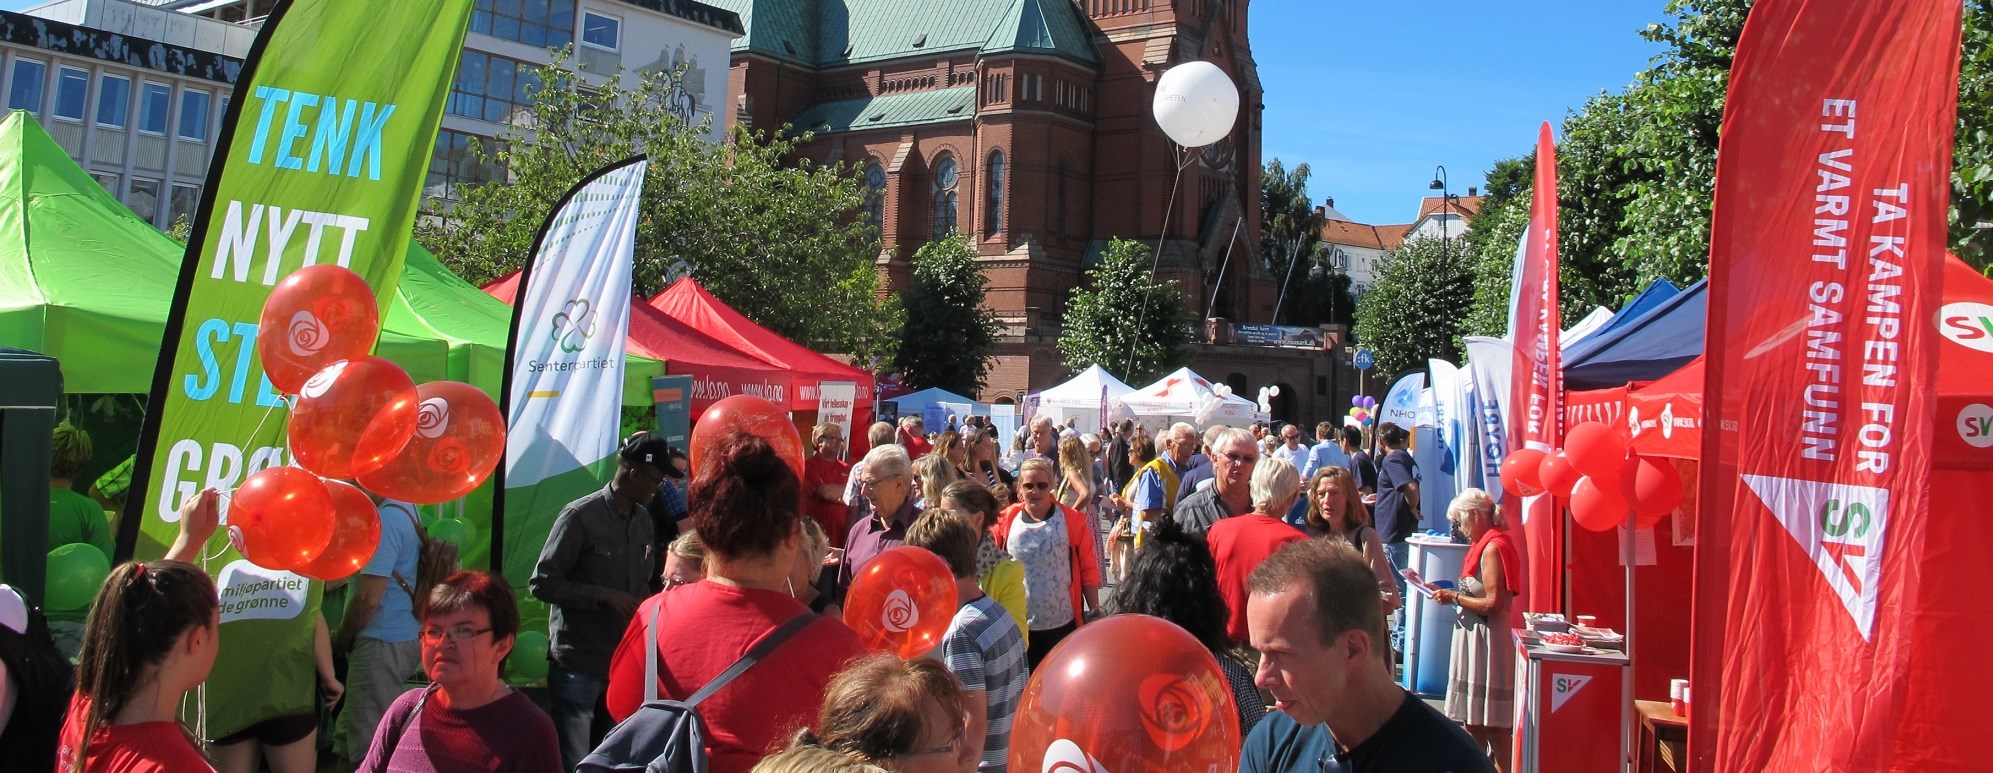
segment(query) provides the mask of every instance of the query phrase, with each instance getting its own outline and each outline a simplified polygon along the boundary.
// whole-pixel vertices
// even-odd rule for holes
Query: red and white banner
[[[1515,343],[1510,402],[1510,449],[1533,448],[1549,452],[1562,443],[1562,394],[1558,265],[1558,202],[1555,149],[1551,126],[1546,122],[1540,129],[1530,221],[1520,251],[1510,335]],[[1528,611],[1563,612],[1562,518],[1550,494],[1522,498],[1520,518],[1527,583],[1522,608]]]
[[[1704,455],[1698,556],[1691,751],[1697,770],[1881,770],[1893,767],[1897,718],[1905,707],[1929,500],[1936,357],[1930,322],[1940,305],[1960,49],[1961,5],[1957,0],[1762,0],[1751,11],[1734,60],[1716,174],[1706,363]]]

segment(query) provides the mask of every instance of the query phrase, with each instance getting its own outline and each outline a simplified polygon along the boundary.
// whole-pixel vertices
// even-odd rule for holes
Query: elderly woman
[[[1307,539],[1306,535],[1284,521],[1300,496],[1299,473],[1290,463],[1277,457],[1264,457],[1256,464],[1248,485],[1252,506],[1251,512],[1217,521],[1205,535],[1215,563],[1219,589],[1228,611],[1226,632],[1233,642],[1247,642],[1247,618],[1248,578],[1260,563],[1286,543]]]
[[[1115,577],[1125,576],[1128,567],[1129,555],[1135,542],[1135,529],[1132,519],[1135,514],[1133,502],[1135,488],[1139,479],[1139,474],[1131,474],[1130,479],[1119,494],[1110,495],[1109,504],[1113,507],[1116,518],[1107,538],[1110,563],[1109,569]],[[1155,441],[1145,434],[1133,436],[1128,443],[1127,461],[1131,470],[1137,473],[1156,458]]]
[[[672,541],[667,548],[662,577],[662,585],[665,590],[698,582],[705,577],[705,549],[696,531],[688,530]]]
[[[841,457],[845,445],[842,430],[837,424],[823,423],[815,426],[811,433],[811,446],[813,452],[804,462],[804,491],[807,515],[822,527],[826,534],[833,534],[841,538],[848,528],[847,518],[849,509],[844,500],[844,495],[852,469]]]
[[[1091,537],[1079,513],[1058,503],[1052,496],[1055,473],[1052,463],[1044,459],[1029,459],[1020,467],[1019,484],[1023,501],[1007,508],[998,520],[993,533],[994,542],[1025,566],[1028,627],[1028,660],[1033,669],[1062,640],[1084,622],[1086,609],[1098,611],[1101,576]]]
[[[910,458],[902,447],[892,445],[874,447],[863,460],[863,468],[854,479],[861,496],[867,500],[869,515],[852,524],[845,539],[846,550],[838,575],[838,588],[848,588],[856,572],[880,553],[903,544],[905,528],[911,524],[917,513],[915,502],[916,493]]]
[[[1378,579],[1384,612],[1388,616],[1402,605],[1393,570],[1384,551],[1380,535],[1369,523],[1368,510],[1362,504],[1355,474],[1345,467],[1323,467],[1312,476],[1307,486],[1308,498],[1305,525],[1311,537],[1342,541],[1364,555]]]
[[[873,764],[898,773],[964,773],[978,768],[973,744],[967,742],[965,695],[956,677],[939,661],[926,657],[906,660],[884,653],[863,658],[835,677],[828,689],[815,728],[798,731],[791,749],[813,747],[846,754],[852,762]]]
[[[940,509],[959,514],[968,520],[980,537],[977,553],[977,575],[979,588],[1007,610],[1028,641],[1028,612],[1023,565],[995,543],[991,530],[1002,509],[992,490],[972,481],[957,481],[946,488],[940,501]]]
[[[812,717],[834,673],[864,652],[856,634],[836,619],[814,615],[796,596],[794,581],[806,533],[799,510],[801,481],[765,439],[733,431],[720,437],[710,452],[702,455],[690,483],[690,516],[706,548],[706,579],[655,595],[640,605],[612,658],[606,700],[610,716],[620,723],[651,696],[684,701],[719,676],[769,633],[797,619],[808,621],[758,663],[702,702],[697,710],[707,727],[707,749],[713,773],[745,773],[791,729]],[[655,676],[646,676],[651,653],[655,654]]]
[[[461,571],[443,580],[430,591],[419,634],[423,668],[433,685],[405,693],[388,708],[360,771],[426,770],[545,771],[562,766],[552,720],[524,693],[507,686],[500,678],[502,664],[512,649],[520,620],[511,584],[491,572]]]
[[[1448,519],[1472,541],[1456,590],[1438,590],[1432,598],[1439,604],[1459,606],[1460,612],[1454,633],[1445,714],[1463,724],[1477,742],[1490,746],[1497,764],[1508,761],[1512,719],[1515,650],[1510,637],[1512,611],[1519,602],[1520,578],[1519,557],[1492,499],[1483,490],[1469,488],[1449,504]]]

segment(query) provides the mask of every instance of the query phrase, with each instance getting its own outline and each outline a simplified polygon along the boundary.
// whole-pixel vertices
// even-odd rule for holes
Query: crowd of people
[[[765,439],[735,432],[689,467],[683,454],[643,432],[624,443],[610,484],[562,509],[524,589],[550,609],[546,692],[521,690],[502,679],[507,659],[523,659],[518,592],[500,576],[471,570],[426,577],[428,541],[412,506],[381,498],[381,546],[346,587],[344,611],[305,662],[268,664],[318,675],[309,712],[206,738],[187,730],[190,698],[213,671],[222,633],[214,583],[197,564],[217,521],[213,490],[186,501],[178,540],[162,560],[118,565],[88,611],[73,679],[41,650],[49,628],[32,609],[15,616],[0,585],[2,768],[73,770],[316,770],[323,707],[332,711],[330,752],[347,768],[367,771],[596,770],[618,725],[641,721],[658,699],[694,702],[711,771],[1005,771],[1024,687],[1061,641],[1108,614],[1148,614],[1177,624],[1215,657],[1236,700],[1242,771],[1490,770],[1506,761],[1514,649],[1505,645],[1508,609],[1516,603],[1515,551],[1487,494],[1471,490],[1454,501],[1448,516],[1472,546],[1462,581],[1433,600],[1462,610],[1444,713],[1397,685],[1405,541],[1416,525],[1417,475],[1402,427],[1380,426],[1376,461],[1360,428],[1319,424],[1308,444],[1300,427],[1145,427],[1128,420],[1089,434],[1042,416],[1031,419],[1012,453],[1002,453],[997,429],[976,418],[929,433],[918,418],[867,427],[870,450],[847,465],[843,433],[834,425],[815,426],[800,476]],[[939,646],[920,659],[868,653],[838,612],[855,574],[883,552],[905,544],[935,553],[954,575],[956,611]]]

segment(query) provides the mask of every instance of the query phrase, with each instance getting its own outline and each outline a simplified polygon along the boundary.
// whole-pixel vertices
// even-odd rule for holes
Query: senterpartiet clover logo
[[[287,326],[286,337],[288,347],[293,355],[299,357],[307,357],[320,351],[327,343],[330,337],[329,331],[322,321],[310,311],[298,311]]]
[[[888,595],[881,613],[881,624],[888,632],[896,634],[905,632],[918,625],[920,618],[918,607],[905,590],[896,589]]]
[[[1066,739],[1056,739],[1046,750],[1041,762],[1041,773],[1109,773],[1106,767],[1074,742]]]
[[[332,385],[336,381],[349,361],[341,360],[318,371],[299,388],[299,396],[305,398],[316,398],[322,396]]]
[[[416,423],[416,434],[427,439],[434,439],[442,435],[447,430],[450,419],[448,401],[440,397],[433,397],[423,401],[419,405]]]
[[[551,336],[558,344],[560,351],[571,354],[581,351],[586,346],[594,331],[597,316],[590,302],[584,299],[574,299],[565,304],[562,311],[556,314],[551,321]]]

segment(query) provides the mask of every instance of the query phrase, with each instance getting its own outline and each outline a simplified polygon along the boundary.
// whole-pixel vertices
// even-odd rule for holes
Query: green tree
[[[1279,158],[1266,162],[1262,180],[1262,231],[1259,257],[1268,275],[1277,282],[1277,293],[1283,294],[1280,313],[1275,324],[1316,324],[1318,320],[1302,318],[1293,302],[1311,275],[1325,217],[1316,211],[1307,191],[1307,183],[1311,173],[1309,165],[1302,162],[1289,171]],[[1318,313],[1323,310],[1309,304],[1308,309]]]
[[[994,355],[999,324],[994,313],[984,306],[987,280],[976,261],[977,254],[966,237],[957,236],[924,245],[913,255],[911,282],[904,294],[906,318],[894,364],[908,386],[918,389],[937,387],[974,397],[983,386]]]
[[[683,71],[623,73],[592,87],[564,67],[564,57],[533,73],[528,110],[491,148],[474,142],[461,163],[463,172],[478,172],[487,182],[458,186],[455,200],[429,199],[416,238],[465,278],[480,285],[514,271],[525,262],[548,211],[573,184],[600,167],[642,152],[649,160],[636,239],[636,289],[647,296],[687,274],[752,320],[816,350],[854,354],[866,365],[890,359],[902,318],[896,298],[882,297],[874,261],[879,251],[879,235],[856,214],[862,202],[861,186],[846,167],[816,165],[796,156],[796,144],[809,139],[734,131],[719,145],[701,139],[707,125],[689,125],[683,117]]]
[[[1419,238],[1407,242],[1378,261],[1376,282],[1358,303],[1355,337],[1374,352],[1379,372],[1394,373],[1423,365],[1431,357],[1459,362],[1460,340],[1467,311],[1474,298],[1473,262],[1458,249],[1444,249],[1439,239]]]
[[[1192,315],[1182,291],[1175,282],[1158,279],[1151,274],[1152,247],[1135,241],[1115,239],[1103,251],[1100,264],[1087,270],[1085,286],[1074,289],[1065,314],[1058,348],[1067,366],[1078,371],[1096,363],[1132,383],[1146,383],[1188,363]]]

